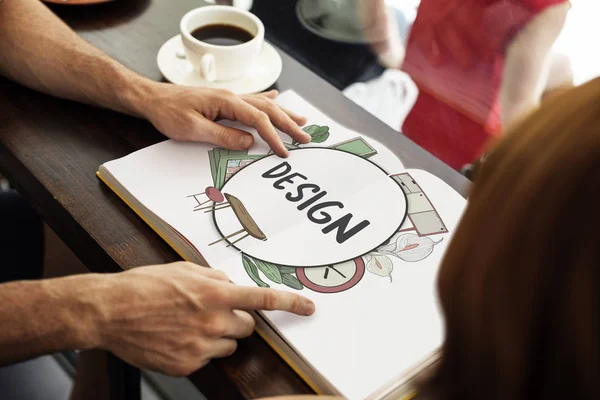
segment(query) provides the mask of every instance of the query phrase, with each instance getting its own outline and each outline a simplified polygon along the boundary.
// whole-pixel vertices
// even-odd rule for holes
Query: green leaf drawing
[[[292,274],[296,272],[296,268],[295,267],[291,267],[278,265],[277,267],[278,267],[282,275],[285,274]]]
[[[254,261],[259,270],[264,273],[267,277],[269,279],[275,283],[282,284],[282,276],[279,269],[274,264],[255,259]]]
[[[263,287],[267,288],[271,287],[268,284],[261,280],[256,265],[245,255],[243,255],[242,259],[243,265],[246,271],[250,277],[259,287]]]
[[[302,290],[304,287],[300,281],[293,275],[289,274],[282,274],[282,283],[289,287],[296,290]]]
[[[323,143],[328,139],[330,135],[328,126],[310,125],[303,128],[303,131],[309,134],[312,138],[311,143]]]

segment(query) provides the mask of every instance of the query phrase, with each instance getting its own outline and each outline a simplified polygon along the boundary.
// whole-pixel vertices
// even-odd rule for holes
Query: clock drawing
[[[323,293],[338,293],[349,289],[355,286],[362,278],[365,272],[365,265],[361,256],[352,260],[342,263],[325,267],[297,268],[296,273],[297,278],[305,287],[316,292]]]

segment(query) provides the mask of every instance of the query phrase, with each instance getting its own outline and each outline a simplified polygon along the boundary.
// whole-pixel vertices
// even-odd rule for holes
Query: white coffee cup
[[[196,71],[207,81],[228,81],[237,79],[247,75],[262,51],[264,40],[264,26],[260,19],[250,12],[233,7],[216,5],[202,7],[189,11],[180,21],[180,31],[182,40],[187,58]],[[236,26],[250,32],[254,37],[250,41],[232,46],[223,46],[206,43],[195,38],[190,33],[200,27],[214,24],[226,24]]]

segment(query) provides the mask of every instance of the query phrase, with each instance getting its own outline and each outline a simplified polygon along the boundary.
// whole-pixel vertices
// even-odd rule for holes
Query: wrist
[[[141,118],[148,119],[152,114],[149,106],[158,94],[163,83],[156,82],[144,77],[138,76],[133,79],[129,78],[124,79],[126,83],[122,84],[118,93],[119,102],[122,106],[122,112]]]
[[[63,347],[84,350],[100,347],[102,343],[100,332],[107,316],[104,311],[103,300],[109,287],[106,276],[99,274],[86,274],[70,277],[40,281],[45,299],[50,299],[52,308],[61,311],[54,314],[60,319],[60,324],[63,328],[56,332],[63,336],[59,340],[63,343]]]

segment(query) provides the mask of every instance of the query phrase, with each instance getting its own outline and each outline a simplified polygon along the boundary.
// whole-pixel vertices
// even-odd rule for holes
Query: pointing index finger
[[[299,315],[308,316],[313,314],[315,310],[315,304],[310,300],[297,294],[268,288],[258,288],[233,285],[229,295],[229,305],[234,309],[250,311],[259,310],[279,310],[293,313]]]
[[[288,152],[271,121],[268,114],[241,99],[239,99],[235,102],[233,110],[234,110],[233,117],[240,122],[248,126],[255,128],[258,133],[273,150],[278,155],[282,157],[287,157]]]

